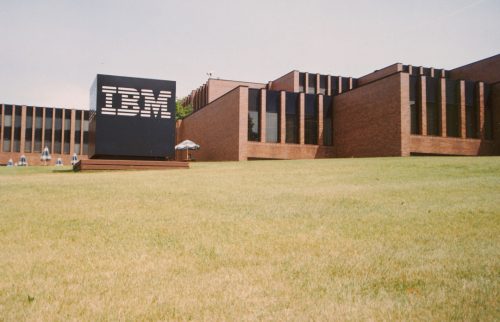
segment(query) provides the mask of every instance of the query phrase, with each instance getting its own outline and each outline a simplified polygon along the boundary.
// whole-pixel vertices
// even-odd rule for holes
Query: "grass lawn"
[[[500,157],[464,157],[399,158],[193,163],[191,170],[137,171],[75,173],[69,171],[54,171],[54,167],[0,168],[0,320],[147,320],[170,319],[189,320],[499,320],[500,313]]]

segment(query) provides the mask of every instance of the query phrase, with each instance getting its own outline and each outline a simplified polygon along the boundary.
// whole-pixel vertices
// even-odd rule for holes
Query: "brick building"
[[[197,160],[299,159],[341,157],[406,156],[413,155],[500,155],[500,54],[480,61],[450,70],[414,66],[397,63],[359,78],[327,75],[294,71],[266,84],[211,79],[183,100],[183,104],[193,104],[194,113],[177,123],[177,140],[191,139],[201,145],[201,150],[192,153]]]
[[[183,103],[192,105],[195,111],[177,124],[177,143],[188,138],[201,145],[201,149],[191,153],[196,160],[303,159],[317,158],[428,155],[500,155],[500,54],[492,57],[450,70],[412,66],[397,63],[358,78],[293,71],[271,82],[259,83],[212,79],[183,99]],[[72,154],[76,152],[81,160],[88,157],[88,111],[79,110],[2,104],[0,111],[0,164],[5,164],[11,157],[16,163],[23,153],[31,165],[40,164],[40,153],[45,146],[49,147],[53,161],[60,156],[65,164],[69,164]],[[178,160],[186,154],[179,153]]]

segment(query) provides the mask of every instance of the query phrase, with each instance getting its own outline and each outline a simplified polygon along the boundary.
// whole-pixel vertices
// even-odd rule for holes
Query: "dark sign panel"
[[[94,158],[157,159],[174,158],[175,134],[175,97],[176,85],[175,81],[158,80],[104,75],[97,75],[91,88],[90,99],[90,106],[91,112],[89,130],[89,157]]]

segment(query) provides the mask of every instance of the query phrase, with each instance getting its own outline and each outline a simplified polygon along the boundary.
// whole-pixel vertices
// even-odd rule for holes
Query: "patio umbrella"
[[[20,160],[18,164],[20,166],[28,166],[28,164],[26,156],[23,154],[20,158]]]
[[[59,158],[61,157],[57,158],[56,162],[56,166],[63,166],[63,163],[61,158]]]
[[[12,159],[9,159],[7,163],[7,167],[13,167],[14,166],[13,161]]]
[[[40,159],[43,161],[44,161],[44,165],[46,165],[47,161],[50,161],[51,159],[51,157],[48,147],[46,146],[43,151]]]
[[[187,152],[187,159],[189,159],[189,150],[196,150],[200,149],[200,146],[197,144],[189,140],[185,140],[175,146],[175,150],[186,150]]]
[[[78,158],[76,153],[74,153],[72,157],[71,164],[71,165],[75,165],[78,161]]]

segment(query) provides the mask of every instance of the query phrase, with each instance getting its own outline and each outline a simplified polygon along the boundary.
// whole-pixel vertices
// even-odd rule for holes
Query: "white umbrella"
[[[63,163],[61,158],[59,158],[61,157],[57,158],[56,162],[56,166],[63,166]]]
[[[78,163],[78,158],[76,153],[74,153],[72,157],[71,164],[72,165],[76,165],[74,164]]]
[[[28,166],[28,164],[26,156],[23,154],[20,158],[20,160],[18,164],[21,166]]]
[[[44,165],[46,165],[46,161],[50,161],[51,159],[51,157],[48,147],[46,146],[43,151],[40,159],[43,161],[44,161]]]
[[[14,165],[13,160],[11,159],[9,159],[7,165],[7,167],[13,167]]]
[[[175,150],[186,150],[187,152],[187,157],[189,160],[189,150],[196,150],[200,149],[200,146],[197,144],[189,140],[185,140],[175,146]]]

